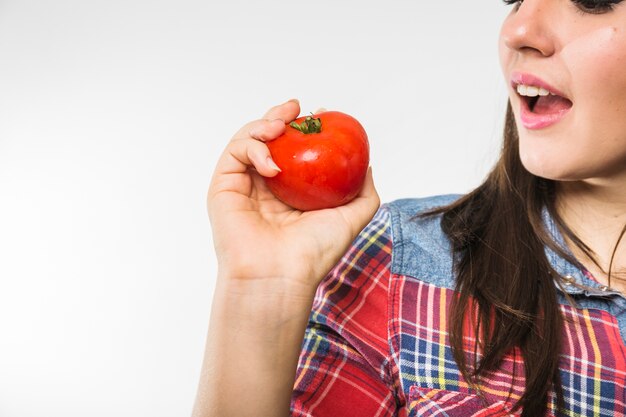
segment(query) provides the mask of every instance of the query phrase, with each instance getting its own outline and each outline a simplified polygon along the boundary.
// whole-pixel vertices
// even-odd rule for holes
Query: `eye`
[[[576,5],[580,12],[584,14],[601,14],[609,12],[613,10],[614,6],[623,0],[572,0]]]
[[[601,14],[609,12],[613,10],[614,6],[623,0],[571,0],[576,6],[581,13],[586,14]],[[502,0],[507,5],[515,5],[514,11],[520,7],[524,0]]]
[[[521,2],[522,4],[523,0],[503,0],[503,2],[507,5],[514,5],[513,11],[517,11],[521,5]]]

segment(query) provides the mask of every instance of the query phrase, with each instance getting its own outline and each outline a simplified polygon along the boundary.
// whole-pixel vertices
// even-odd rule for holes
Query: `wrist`
[[[271,277],[251,279],[242,279],[219,274],[213,299],[212,313],[221,323],[231,325],[235,323],[238,329],[253,334],[263,334],[298,333],[303,332],[310,314],[316,289],[310,285],[284,279]]]
[[[200,388],[201,398],[198,409],[213,409],[216,415],[287,415],[300,351],[314,296],[315,289],[287,282],[281,278],[240,279],[220,274],[217,281],[212,307],[204,369]],[[246,375],[246,383],[254,388],[250,404],[240,404],[241,375]],[[245,407],[254,407],[254,413],[250,409]]]
[[[249,302],[274,301],[279,302],[274,307],[284,306],[289,310],[305,305],[310,305],[315,295],[317,288],[317,281],[311,282],[312,280],[294,278],[290,277],[277,275],[273,276],[258,276],[250,277],[249,274],[239,274],[219,268],[218,273],[215,291],[217,296],[223,297],[232,301],[244,299]]]

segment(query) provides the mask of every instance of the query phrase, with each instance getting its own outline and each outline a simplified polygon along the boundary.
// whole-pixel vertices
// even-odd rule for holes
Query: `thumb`
[[[380,198],[375,187],[373,179],[372,168],[369,166],[362,189],[355,199],[340,208],[347,211],[347,218],[354,220],[352,226],[354,234],[360,232],[369,222],[374,216],[380,205]]]

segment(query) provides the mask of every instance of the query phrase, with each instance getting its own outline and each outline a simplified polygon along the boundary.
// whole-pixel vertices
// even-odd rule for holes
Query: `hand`
[[[379,206],[379,199],[369,170],[362,192],[352,202],[337,208],[306,212],[293,209],[275,198],[266,186],[261,176],[271,177],[279,172],[271,157],[265,142],[275,139],[283,133],[287,123],[297,118],[300,112],[299,102],[293,100],[271,108],[261,119],[246,124],[234,135],[217,163],[208,193],[208,207],[218,262],[220,279],[225,278],[242,282],[253,280],[269,280],[283,287],[308,289],[315,288],[328,271],[335,265],[356,236],[371,219]]]

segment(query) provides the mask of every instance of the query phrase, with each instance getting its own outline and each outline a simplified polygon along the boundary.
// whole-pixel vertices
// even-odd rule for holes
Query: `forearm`
[[[314,295],[314,288],[298,289],[277,288],[277,284],[271,280],[258,280],[242,283],[223,279],[218,281],[213,304],[206,348],[197,398],[193,417],[264,416],[284,417],[289,415],[289,405],[301,346]]]

